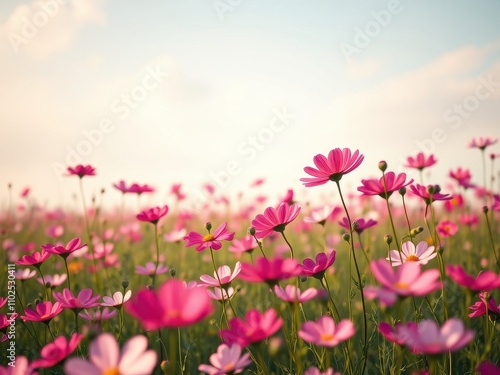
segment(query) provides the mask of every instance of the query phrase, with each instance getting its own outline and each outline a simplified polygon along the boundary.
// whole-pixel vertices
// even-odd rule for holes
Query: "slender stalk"
[[[289,247],[290,251],[291,259],[295,258],[294,257],[294,254],[293,249],[291,245],[287,239],[284,233],[284,231],[282,231],[280,232],[283,238]]]
[[[493,252],[496,262],[498,269],[500,269],[500,262],[498,256],[496,252],[495,245],[492,232],[490,223],[488,215],[488,208],[484,206],[483,210],[485,217],[490,241]]]
[[[66,257],[63,257],[64,262],[67,276],[67,280],[68,288],[71,292],[70,276]]]
[[[153,288],[155,287],[156,275],[159,264],[159,245],[158,234],[157,223],[154,223],[154,234],[155,238],[156,256],[155,271],[153,275],[152,276],[152,282]]]

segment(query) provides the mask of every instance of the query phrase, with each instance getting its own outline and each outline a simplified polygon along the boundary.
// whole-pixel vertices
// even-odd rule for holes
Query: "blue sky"
[[[272,1],[225,0],[191,1],[46,0],[27,2],[4,0],[0,6],[0,45],[2,81],[0,88],[0,136],[1,184],[14,183],[14,191],[30,185],[37,200],[53,205],[69,203],[76,188],[75,180],[60,177],[60,168],[73,160],[96,166],[98,177],[88,181],[90,191],[95,192],[119,180],[152,184],[160,190],[148,203],[161,204],[171,183],[183,182],[187,193],[198,191],[203,182],[218,183],[221,193],[233,194],[246,189],[255,178],[265,177],[270,197],[282,196],[289,187],[304,192],[299,182],[303,167],[312,163],[313,156],[336,147],[359,149],[366,157],[364,164],[344,182],[353,190],[361,179],[378,175],[377,161],[387,159],[390,169],[404,171],[403,160],[418,151],[435,152],[439,162],[428,175],[428,182],[445,183],[448,170],[461,165],[471,168],[475,181],[482,180],[478,150],[467,149],[464,144],[474,136],[500,136],[500,27],[498,21],[500,3],[496,1]],[[329,193],[330,186],[307,192],[309,197]],[[106,197],[113,203],[119,196],[110,190]],[[490,150],[500,152],[498,144]]]

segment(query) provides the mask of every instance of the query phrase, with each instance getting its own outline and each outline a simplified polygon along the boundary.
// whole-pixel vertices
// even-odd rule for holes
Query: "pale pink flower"
[[[321,225],[325,224],[327,220],[332,220],[343,210],[337,206],[326,205],[324,206],[315,208],[310,212],[309,216],[304,217],[304,222],[313,224],[316,223]]]
[[[479,148],[480,150],[484,150],[485,148],[498,142],[498,139],[490,136],[486,137],[476,137],[471,140],[467,144],[469,148]]]
[[[401,258],[403,263],[408,262],[415,262],[424,265],[437,256],[434,246],[430,246],[424,241],[419,242],[416,246],[410,241],[402,243],[401,253],[397,250],[390,250],[389,257],[385,259],[390,260],[392,266],[397,266],[401,265]]]
[[[112,297],[106,296],[103,297],[103,303],[101,303],[101,306],[105,306],[114,307],[118,309],[120,309],[124,303],[130,299],[131,297],[132,292],[133,291],[129,290],[125,293],[125,295],[120,291],[116,291],[113,295]]]
[[[27,268],[23,268],[25,269],[17,269],[15,273],[15,277],[20,280],[26,280],[31,278],[35,276],[36,275],[36,271],[35,270],[31,270]]]
[[[492,271],[482,271],[476,278],[466,273],[462,267],[458,265],[447,265],[446,270],[449,277],[458,284],[465,287],[470,289],[476,291],[484,292],[493,290],[500,287],[500,275],[499,275]]]
[[[355,328],[353,323],[349,320],[345,319],[336,324],[335,323],[332,317],[324,315],[320,317],[317,322],[309,321],[304,322],[298,333],[299,337],[305,341],[311,343],[321,346],[333,347],[337,345],[342,341],[347,340],[355,334]]]
[[[214,270],[214,278],[208,275],[204,275],[200,276],[201,283],[197,284],[200,286],[205,286],[222,287],[224,288],[230,285],[232,281],[238,276],[241,271],[241,263],[238,261],[235,266],[233,272],[231,272],[231,268],[226,265],[220,266],[216,273]]]
[[[236,290],[232,287],[227,288],[227,290],[219,287],[214,287],[212,291],[209,287],[206,289],[209,297],[214,300],[219,301],[231,299],[234,295]]]
[[[100,295],[93,295],[93,290],[89,288],[83,288],[76,297],[68,288],[64,288],[62,292],[63,293],[53,292],[53,298],[60,303],[63,308],[73,309],[78,310],[98,306],[99,304]]]
[[[65,282],[67,278],[67,274],[56,274],[52,275],[44,275],[44,279],[40,278],[42,277],[37,278],[38,283],[39,283],[44,286],[49,285],[50,288],[54,288],[61,285]],[[44,283],[45,280],[45,285]]]
[[[247,235],[241,239],[234,240],[228,250],[232,252],[239,253],[247,252],[251,252],[258,247],[257,241],[256,241],[254,237],[250,235]]]
[[[300,211],[300,207],[296,204],[289,205],[288,203],[282,201],[277,208],[271,207],[266,208],[263,214],[258,214],[252,222],[251,224],[255,231],[255,236],[258,238],[263,238],[268,236],[275,232],[279,232],[282,233],[287,225],[297,217]]]
[[[311,367],[304,372],[304,375],[341,375],[341,373],[339,372],[332,372],[335,371],[331,368],[326,369],[326,371],[322,372],[316,367]]]
[[[309,288],[302,292],[294,285],[290,284],[286,285],[285,289],[281,288],[279,285],[275,285],[274,290],[277,297],[286,302],[293,303],[295,302],[302,303],[306,302],[318,296],[318,290],[314,288]]]
[[[453,221],[449,220],[442,220],[444,221],[440,221],[436,227],[436,229],[439,235],[444,238],[449,237],[455,235],[458,231],[458,227]]]
[[[199,365],[198,370],[206,373],[210,375],[214,375],[237,374],[242,372],[245,367],[252,363],[249,353],[241,354],[242,348],[236,343],[230,346],[223,343],[218,348],[216,353],[212,354],[209,358],[211,365],[203,364]]]
[[[140,375],[148,375],[152,373],[155,367],[157,360],[157,355],[155,351],[147,349],[148,341],[146,337],[141,335],[134,336],[126,342],[121,351],[113,335],[107,333],[103,333],[96,338],[90,345],[89,354],[89,361],[80,358],[72,357],[65,362],[64,368],[67,375],[92,375],[115,374]]]
[[[409,156],[407,159],[407,164],[405,164],[405,167],[412,168],[420,170],[422,170],[433,165],[437,162],[433,154],[426,156],[423,152],[419,152],[415,157]]]
[[[78,315],[83,319],[95,322],[109,319],[117,315],[118,311],[115,309],[111,310],[107,307],[106,307],[101,310],[100,308],[90,310],[86,310],[79,313]]]
[[[142,275],[151,276],[156,274],[157,275],[166,273],[168,270],[167,266],[162,265],[158,265],[158,266],[157,270],[155,264],[152,262],[147,262],[145,266],[137,265],[136,268],[136,273]]]

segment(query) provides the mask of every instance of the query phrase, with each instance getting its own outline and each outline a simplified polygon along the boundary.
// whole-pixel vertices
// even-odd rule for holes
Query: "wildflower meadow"
[[[102,200],[86,196],[86,181],[99,178],[99,165],[69,165],[64,178],[73,179],[80,209],[46,209],[36,204],[28,187],[19,193],[12,185],[0,216],[2,257],[0,295],[0,374],[136,375],[159,374],[304,374],[309,375],[362,374],[500,374],[500,189],[498,184],[497,137],[476,137],[463,150],[479,160],[475,171],[451,165],[444,185],[435,185],[424,172],[439,162],[439,153],[408,155],[405,168],[418,178],[393,170],[389,161],[373,165],[373,177],[355,181],[350,173],[364,162],[363,150],[334,148],[326,154],[311,155],[311,162],[297,178],[313,197],[317,186],[325,185],[332,191],[327,200],[313,204],[292,191],[278,201],[251,193],[265,182],[256,178],[245,199],[237,201],[219,194],[212,184],[204,185],[208,199],[200,206],[191,206],[181,183],[169,186],[168,205],[151,185],[127,182],[127,177],[107,189],[123,198],[121,206],[106,209]],[[158,200],[157,205],[145,207],[141,201],[145,194]]]

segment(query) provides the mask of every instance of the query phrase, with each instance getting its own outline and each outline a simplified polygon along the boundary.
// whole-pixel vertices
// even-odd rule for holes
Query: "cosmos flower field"
[[[497,138],[477,137],[463,149],[484,163],[474,171],[451,165],[443,187],[424,180],[424,172],[439,162],[439,155],[408,155],[405,169],[417,171],[418,179],[394,170],[384,161],[372,167],[375,177],[352,182],[350,173],[364,162],[362,150],[335,148],[325,155],[313,155],[302,176],[296,176],[313,195],[316,186],[328,185],[334,198],[316,205],[302,200],[291,191],[278,201],[258,195],[244,204],[236,205],[208,184],[204,188],[209,198],[202,207],[190,208],[181,183],[170,186],[168,206],[158,197],[158,206],[145,207],[140,203],[143,195],[155,196],[155,189],[149,185],[119,181],[111,188],[123,198],[122,207],[107,211],[85,195],[86,180],[99,178],[99,166],[84,165],[68,166],[66,178],[72,179],[80,193],[80,210],[46,210],[34,204],[29,189],[11,193],[7,207],[0,215],[2,256],[0,298],[0,374],[96,374],[109,375],[170,374],[468,374],[500,374],[500,234],[500,191],[498,187]],[[265,181],[256,179],[249,190],[264,188]],[[355,191],[346,190],[345,185],[357,187]]]

